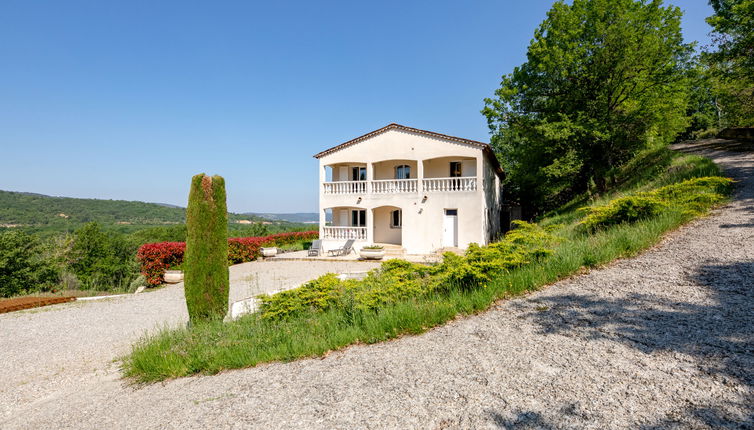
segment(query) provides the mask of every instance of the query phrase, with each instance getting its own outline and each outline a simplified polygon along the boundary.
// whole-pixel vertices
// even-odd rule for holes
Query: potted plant
[[[167,283],[172,284],[182,282],[184,278],[183,272],[180,270],[167,270],[164,275],[164,279],[165,283]]]
[[[359,253],[362,258],[366,259],[370,259],[379,260],[383,258],[385,254],[384,247],[377,245],[369,245],[361,248]]]
[[[276,255],[278,251],[276,247],[262,247],[261,250],[261,255],[264,257],[271,257]]]

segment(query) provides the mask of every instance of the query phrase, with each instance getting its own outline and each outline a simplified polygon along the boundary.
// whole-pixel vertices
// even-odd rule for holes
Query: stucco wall
[[[391,212],[399,208],[390,206],[386,207],[373,208],[374,220],[374,242],[381,243],[402,244],[402,228],[392,228],[390,225]]]
[[[410,166],[410,175],[411,179],[416,179],[418,174],[417,167],[417,161],[413,160],[390,160],[373,164],[373,179],[378,180],[395,179],[395,167],[401,165],[406,165]]]
[[[352,164],[359,162],[373,165],[374,169],[368,169],[368,179],[390,179],[394,177],[393,167],[398,164],[412,165],[412,178],[421,177],[449,177],[449,161],[463,161],[463,176],[479,176],[477,191],[424,193],[419,190],[415,193],[346,195],[324,195],[320,186],[320,210],[323,214],[326,207],[347,206],[367,209],[368,242],[379,242],[382,237],[398,243],[398,232],[403,246],[409,254],[424,254],[434,252],[442,247],[445,209],[458,209],[458,246],[465,249],[471,241],[484,245],[499,232],[499,181],[489,161],[478,146],[435,138],[401,130],[391,130],[324,156],[320,158],[320,180],[324,181],[324,166],[341,163]],[[403,225],[400,230],[389,228],[389,212],[394,209],[381,206],[394,206],[402,209]],[[322,244],[328,249],[339,245],[337,241],[326,241]],[[375,164],[383,161],[389,161],[382,164]]]
[[[457,157],[446,157],[436,158],[424,161],[424,178],[446,178],[450,176],[450,162],[462,162],[462,177],[472,177],[476,176],[476,159],[472,158],[456,156]],[[480,158],[483,155],[480,150],[479,154]]]

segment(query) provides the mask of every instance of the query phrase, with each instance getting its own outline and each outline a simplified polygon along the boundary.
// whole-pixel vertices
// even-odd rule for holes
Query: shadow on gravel
[[[705,264],[690,275],[690,283],[706,287],[709,297],[704,304],[681,301],[669,301],[652,295],[636,294],[623,298],[606,299],[574,294],[543,298],[537,301],[551,308],[545,312],[533,312],[530,316],[544,334],[555,334],[622,343],[645,353],[662,352],[682,353],[695,359],[697,369],[716,378],[726,385],[741,384],[750,394],[754,388],[754,261],[740,261],[730,264]],[[701,422],[709,426],[742,428],[741,416],[735,416],[721,407],[699,407],[691,405],[669,421],[645,428],[650,429],[671,427],[679,422]],[[747,415],[750,428],[754,426],[754,395],[744,393],[743,403],[726,405]]]

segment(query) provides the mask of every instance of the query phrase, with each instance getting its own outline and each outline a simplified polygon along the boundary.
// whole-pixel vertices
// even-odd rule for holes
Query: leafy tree
[[[688,70],[692,46],[683,42],[680,26],[681,11],[676,7],[663,7],[661,1],[609,0],[574,0],[571,5],[559,0],[554,4],[536,31],[527,51],[527,61],[503,78],[494,98],[485,99],[484,113],[492,133],[491,142],[500,155],[508,172],[510,193],[524,204],[544,209],[560,204],[594,185],[598,191],[606,190],[611,170],[630,159],[639,150],[654,142],[668,142],[687,126]]]
[[[0,232],[0,297],[8,297],[29,291],[36,291],[44,285],[55,281],[58,275],[54,267],[40,256],[40,244],[37,238],[19,231]]]
[[[754,126],[754,0],[711,0],[710,3],[716,13],[706,20],[713,28],[713,40],[715,50],[705,53],[704,58],[711,76],[717,104],[723,120],[721,126]]]
[[[187,211],[187,238],[183,264],[185,275],[184,283],[185,295],[190,320],[192,324],[202,321],[222,319],[228,311],[229,286],[228,249],[227,236],[228,232],[226,198],[224,179],[219,176],[210,177],[200,173],[192,178]]]
[[[105,290],[126,288],[136,275],[138,267],[134,257],[136,247],[128,242],[123,235],[104,232],[96,222],[91,222],[76,231],[70,253],[70,267],[85,288],[101,289]]]

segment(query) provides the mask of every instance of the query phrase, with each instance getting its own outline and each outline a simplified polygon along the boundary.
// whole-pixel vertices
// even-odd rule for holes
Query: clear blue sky
[[[311,1],[289,2],[215,1],[50,1],[4,0],[0,10],[0,189],[76,197],[137,200],[185,205],[190,177],[200,171],[226,177],[229,211],[276,212],[315,211],[317,207],[317,174],[315,153],[392,122],[488,142],[486,123],[479,111],[499,83],[499,77],[524,61],[527,45],[552,2],[547,0],[449,1]],[[708,27],[703,19],[712,13],[705,0],[678,0],[671,2],[685,10],[684,36],[707,43]]]

